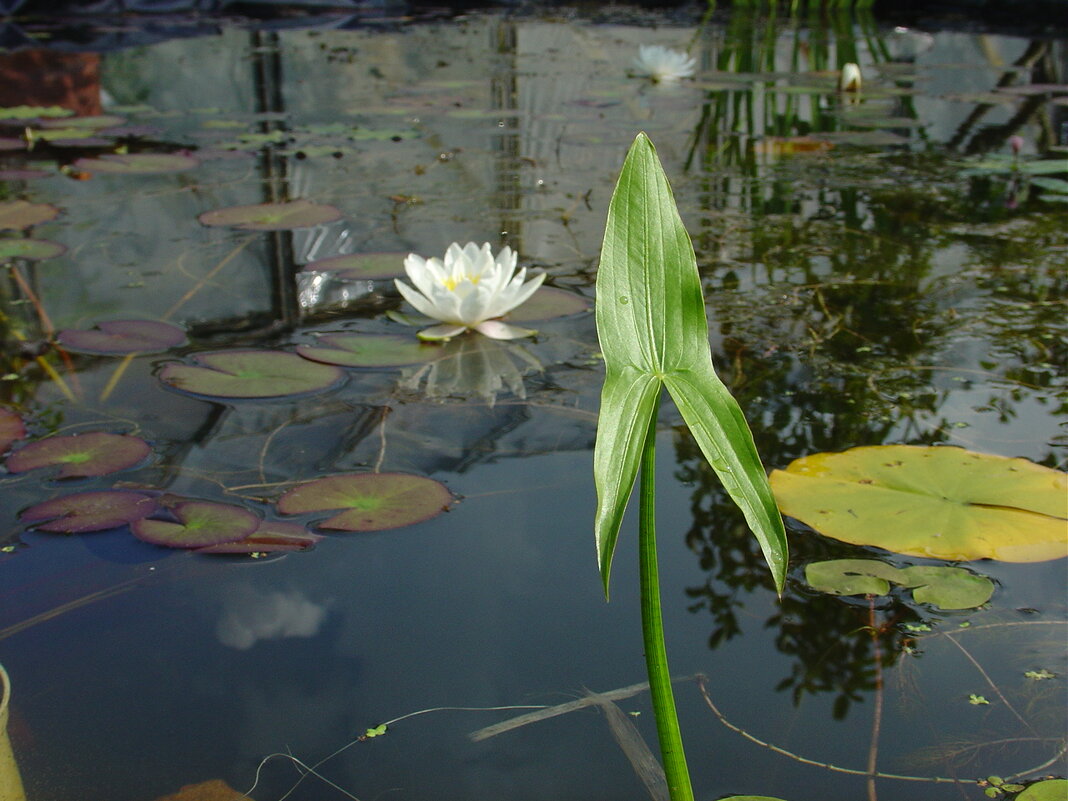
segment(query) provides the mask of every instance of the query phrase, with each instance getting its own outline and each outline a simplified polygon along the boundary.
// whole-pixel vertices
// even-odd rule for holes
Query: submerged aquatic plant
[[[696,69],[696,60],[684,52],[658,45],[645,45],[640,47],[639,54],[634,63],[636,74],[641,77],[645,77],[656,83],[677,81],[686,78],[692,77]]]
[[[495,258],[488,242],[479,247],[472,241],[463,246],[454,242],[447,249],[443,260],[436,258],[425,259],[413,253],[406,258],[404,268],[415,289],[398,278],[395,283],[402,296],[421,313],[442,323],[419,332],[418,337],[425,340],[446,340],[471,329],[494,339],[514,339],[533,335],[535,331],[507,324],[497,319],[525,302],[542,284],[545,274],[541,273],[526,281],[526,267],[516,272],[517,254],[506,245]]]
[[[780,593],[784,583],[787,560],[786,534],[748,425],[737,403],[717,377],[712,364],[703,296],[694,251],[653,145],[645,135],[640,133],[629,150],[610,204],[597,279],[596,317],[598,334],[606,365],[594,455],[597,502],[595,529],[599,566],[607,595],[613,553],[628,500],[640,467],[639,545],[642,623],[649,681],[671,801],[693,799],[671,687],[660,608],[655,537],[655,453],[656,419],[663,388],[667,388],[700,448],[757,537]]]

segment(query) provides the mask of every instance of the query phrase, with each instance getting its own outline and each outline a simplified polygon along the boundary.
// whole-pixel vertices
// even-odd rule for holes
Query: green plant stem
[[[639,500],[639,549],[642,629],[649,682],[664,769],[671,801],[693,801],[693,794],[678,722],[667,658],[660,602],[655,529],[655,452],[656,416],[654,412],[647,432],[641,458]]]

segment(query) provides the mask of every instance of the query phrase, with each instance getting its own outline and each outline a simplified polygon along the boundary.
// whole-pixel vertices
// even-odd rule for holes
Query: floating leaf
[[[71,117],[75,111],[57,106],[33,106],[21,105],[10,107],[0,107],[0,119],[5,120],[15,119],[20,120]]]
[[[34,505],[22,511],[19,516],[21,521],[39,524],[34,526],[37,530],[66,533],[83,533],[108,529],[131,523],[147,516],[157,510],[158,506],[155,498],[143,493],[118,490],[76,493],[64,496]]]
[[[5,151],[24,150],[27,144],[25,140],[5,137],[0,137],[0,151]]]
[[[198,166],[200,162],[192,157],[174,153],[167,154],[139,153],[137,154],[105,154],[95,158],[80,158],[73,163],[75,168],[92,172],[114,174],[146,174],[179,172]]]
[[[342,216],[340,210],[333,206],[317,204],[310,201],[301,199],[296,201],[231,207],[205,212],[198,216],[198,220],[205,226],[229,226],[245,230],[282,230],[307,227],[328,223],[338,219]]]
[[[178,522],[145,517],[131,523],[131,532],[141,540],[161,546],[175,548],[201,548],[241,540],[251,535],[260,525],[261,519],[249,510],[233,505],[202,501],[191,500],[176,502],[168,509]]]
[[[43,129],[70,128],[96,130],[124,124],[127,120],[123,117],[114,115],[86,115],[88,116],[69,117],[42,120],[38,125]]]
[[[67,248],[62,244],[48,240],[28,239],[0,239],[0,262],[18,258],[34,261],[53,258],[63,254]]]
[[[116,320],[100,322],[93,330],[67,329],[59,332],[57,339],[68,350],[85,353],[110,355],[159,352],[183,344],[187,341],[185,331],[180,327],[170,323],[148,320]]]
[[[441,354],[441,347],[408,337],[395,335],[342,334],[326,334],[319,337],[317,345],[299,345],[296,353],[305,358],[322,363],[352,367],[377,367],[410,365],[430,361]]]
[[[16,441],[26,436],[26,428],[20,416],[14,412],[4,408],[0,407],[0,453],[7,451],[10,446]]]
[[[196,549],[198,553],[215,554],[244,554],[286,552],[307,550],[323,539],[321,535],[312,534],[303,525],[281,522],[263,521],[253,533],[243,539]]]
[[[837,595],[887,595],[891,582],[912,589],[916,602],[931,604],[942,609],[961,609],[976,608],[987,602],[993,593],[994,585],[990,579],[975,575],[961,568],[938,566],[917,566],[899,569],[878,560],[858,559],[841,559],[809,563],[806,567],[805,577],[808,584],[817,590]]]
[[[403,264],[406,254],[398,252],[386,252],[382,253],[363,253],[340,255],[327,258],[308,263],[303,267],[303,271],[331,271],[339,278],[353,280],[364,280],[388,278],[405,275]]]
[[[340,510],[345,510],[319,524],[319,528],[348,531],[373,531],[396,528],[424,521],[444,511],[452,500],[451,492],[442,484],[432,479],[414,475],[394,473],[363,473],[332,476],[311,481],[289,490],[278,500],[277,509],[283,514],[296,514]]]
[[[1044,668],[1038,671],[1029,670],[1024,673],[1025,677],[1034,680],[1043,680],[1055,678],[1055,675]]]
[[[227,398],[265,398],[289,396],[326,390],[341,381],[345,375],[337,367],[316,363],[289,352],[262,350],[234,350],[196,354],[194,358],[198,365],[169,364],[158,374],[161,380],[172,388],[199,395]]]
[[[771,484],[782,511],[830,537],[856,544],[873,545],[898,553],[949,560],[996,559],[1014,562],[1035,562],[1064,557],[1068,551],[1064,520],[1068,515],[1068,475],[1024,460],[981,454],[954,447],[876,446],[806,456],[771,474]]]
[[[973,705],[989,705],[990,702],[982,695],[974,694],[969,694],[969,703]]]
[[[1048,779],[1029,785],[1014,801],[1064,801],[1068,796],[1068,779]]]
[[[57,174],[51,171],[36,169],[4,169],[0,171],[0,181],[20,181],[33,180],[41,178],[50,177]],[[4,149],[0,143],[0,150]]]
[[[504,319],[515,322],[524,322],[544,320],[583,313],[589,310],[590,304],[586,299],[574,293],[559,288],[542,286],[538,288],[530,298],[518,307],[509,312]]]
[[[149,455],[151,449],[147,442],[135,436],[114,434],[103,432],[92,432],[83,434],[51,437],[28,444],[11,454],[6,461],[6,467],[10,472],[19,473],[44,467],[60,466],[59,478],[99,476],[125,469],[139,463]]]
[[[0,230],[21,230],[40,223],[52,220],[60,213],[58,208],[48,204],[35,204],[19,200],[20,201],[0,202]]]

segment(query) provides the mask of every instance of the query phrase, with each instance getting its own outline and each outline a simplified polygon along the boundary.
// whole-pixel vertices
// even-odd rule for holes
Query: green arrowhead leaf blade
[[[610,204],[597,281],[596,319],[599,339],[606,366],[594,459],[598,500],[595,529],[600,570],[607,594],[612,556],[624,512],[636,477],[645,432],[656,413],[661,387],[666,385],[702,450],[756,534],[780,591],[785,579],[787,548],[783,526],[750,432],[739,407],[715,374],[711,360],[703,295],[692,244],[679,215],[668,181],[650,139],[640,133],[628,153]]]

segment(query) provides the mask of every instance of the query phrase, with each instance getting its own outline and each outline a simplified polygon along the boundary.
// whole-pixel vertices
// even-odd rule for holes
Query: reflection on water
[[[335,256],[367,257],[440,252],[453,240],[507,244],[555,287],[590,300],[607,204],[627,144],[644,129],[658,146],[698,253],[717,367],[745,410],[769,470],[807,454],[872,444],[952,444],[1064,467],[1064,248],[1064,40],[889,28],[868,15],[830,15],[825,22],[726,12],[704,20],[622,8],[598,19],[482,12],[428,23],[335,18],[279,27],[188,24],[184,38],[152,42],[153,31],[94,29],[82,38],[116,45],[74,60],[43,42],[33,63],[80,76],[64,100],[33,84],[5,84],[2,106],[52,104],[121,118],[73,129],[0,116],[0,200],[55,205],[56,221],[6,226],[0,244],[33,237],[63,244],[62,256],[3,255],[1,400],[28,422],[28,438],[99,430],[133,433],[152,443],[153,457],[140,468],[71,485],[38,473],[1,477],[0,658],[16,682],[11,732],[31,797],[145,801],[215,777],[245,791],[265,755],[285,751],[311,765],[377,724],[428,708],[549,704],[637,683],[645,676],[632,580],[618,577],[611,605],[603,604],[594,560],[590,458],[602,368],[591,314],[573,309],[533,324],[539,337],[516,344],[460,336],[417,366],[347,368],[343,385],[296,400],[232,401],[176,394],[158,383],[159,368],[202,351],[254,347],[292,351],[327,334],[413,336],[391,279],[301,268]],[[679,703],[697,786],[707,798],[737,792],[804,798],[985,798],[975,777],[1064,774],[1064,564],[970,564],[999,585],[983,611],[940,613],[902,593],[871,599],[818,596],[802,582],[807,562],[869,555],[901,565],[919,562],[826,539],[795,525],[788,591],[777,601],[755,543],[670,407],[664,408],[660,474],[665,611],[673,671],[709,680],[680,686]],[[445,516],[391,533],[330,536],[313,551],[255,560],[160,552],[121,531],[73,538],[26,532],[18,509],[68,491],[133,486],[235,504],[275,519],[274,500],[293,483],[333,473],[377,470],[434,475],[462,501]],[[352,796],[424,799],[648,798],[600,714],[586,708],[472,744],[465,735],[514,713],[440,711],[409,718],[331,758],[318,770]],[[121,318],[163,319],[186,328],[190,343],[161,355],[81,356],[52,347],[56,331]],[[337,206],[341,220],[303,229],[252,232],[200,226],[203,211],[300,199]],[[76,159],[119,151],[190,154],[200,165],[179,173],[95,174]],[[628,76],[641,44],[688,50],[698,64],[694,78],[666,85]],[[286,759],[265,764],[254,798],[280,799],[301,776]],[[617,701],[650,744],[656,740],[646,698]],[[860,63],[864,91],[846,99],[836,91],[838,68]],[[346,797],[309,775],[289,798]],[[873,771],[947,780],[937,784],[866,778]],[[22,47],[0,57],[6,69],[29,59]]]

